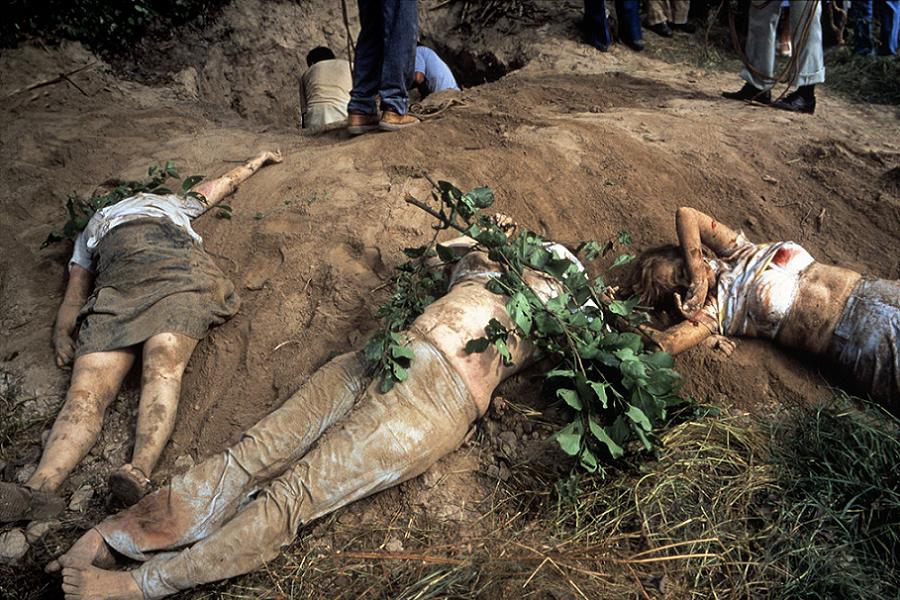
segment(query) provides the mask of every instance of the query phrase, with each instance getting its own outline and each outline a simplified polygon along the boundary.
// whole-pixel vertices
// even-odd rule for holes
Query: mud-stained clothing
[[[103,238],[115,228],[130,221],[145,218],[154,218],[165,219],[182,228],[197,244],[202,244],[202,238],[192,229],[191,220],[204,212],[209,206],[195,198],[178,196],[174,194],[163,195],[140,193],[98,211],[91,217],[85,229],[76,238],[73,254],[69,266],[77,265],[89,271],[94,271],[94,254]]]
[[[729,256],[709,262],[717,275],[717,285],[715,297],[707,306],[706,312],[716,319],[719,334],[730,336],[748,336],[774,340],[777,336],[798,295],[800,276],[815,260],[801,245],[791,241],[763,244],[752,244],[741,234]]]
[[[318,62],[311,66],[301,77],[299,95],[303,128],[316,128],[339,122],[347,118],[347,106],[350,99],[350,91],[352,87],[352,78],[349,61],[341,59],[332,59]]]
[[[443,354],[426,340],[410,333],[410,347],[415,354],[408,380],[382,395],[377,390],[378,382],[367,382],[365,360],[358,354],[344,354],[322,367],[284,404],[245,433],[238,445],[206,460],[129,509],[104,521],[96,529],[113,549],[133,559],[147,562],[131,573],[147,599],[158,598],[205,583],[249,572],[277,556],[281,548],[292,541],[300,526],[349,503],[419,475],[462,443],[471,424],[480,416],[476,402]]]
[[[96,271],[94,290],[79,314],[76,357],[92,352],[108,351],[139,344],[159,333],[180,333],[195,339],[202,339],[210,327],[221,324],[237,312],[240,302],[232,283],[189,231],[167,218],[140,217],[120,223],[102,236],[94,252]]]
[[[900,412],[900,280],[863,279],[853,289],[835,329],[826,352],[830,358],[852,376],[856,385],[895,413]]]

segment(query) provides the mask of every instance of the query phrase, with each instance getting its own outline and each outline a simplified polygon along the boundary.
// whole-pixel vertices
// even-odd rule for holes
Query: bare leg
[[[162,333],[149,338],[143,345],[142,385],[132,462],[117,470],[110,478],[110,492],[127,505],[135,504],[149,489],[149,477],[173,431],[178,407],[183,373],[198,340],[179,333]]]
[[[279,150],[275,152],[265,152],[261,153],[243,165],[232,170],[218,178],[202,182],[193,188],[192,191],[202,194],[206,199],[210,207],[216,204],[236,190],[238,186],[267,164],[280,163],[283,159]]]
[[[112,351],[91,353],[80,356],[75,360],[72,378],[65,402],[53,426],[38,468],[25,485],[34,490],[55,493],[64,480],[95,443],[101,429],[106,410],[114,398],[124,378],[134,361],[135,354],[132,348]]]

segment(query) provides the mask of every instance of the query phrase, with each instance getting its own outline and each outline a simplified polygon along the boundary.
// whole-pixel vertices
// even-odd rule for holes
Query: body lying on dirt
[[[662,307],[674,299],[675,307],[686,320],[662,332],[653,332],[655,339],[669,354],[677,354],[705,341],[721,344],[729,355],[734,343],[721,336],[742,336],[769,339],[787,347],[827,358],[838,367],[862,390],[894,412],[900,411],[900,281],[866,277],[850,269],[816,262],[808,252],[794,241],[754,244],[743,235],[693,208],[681,207],[675,215],[679,245],[664,246],[644,252],[635,263],[624,288],[639,295],[644,304]],[[715,257],[705,257],[704,248],[711,250]]]
[[[233,285],[204,250],[189,222],[235,191],[237,186],[266,164],[281,161],[280,153],[265,152],[221,177],[197,185],[186,196],[138,194],[96,212],[79,235],[69,267],[69,280],[54,328],[54,345],[59,368],[72,364],[72,378],[65,401],[52,428],[38,467],[23,486],[0,482],[0,522],[51,517],[65,507],[55,492],[97,441],[107,409],[139,353],[142,357],[142,384],[132,461],[110,475],[110,490],[120,501],[131,505],[148,491],[150,476],[174,427],[182,375],[196,344],[214,326],[236,314],[240,302]]]
[[[86,533],[74,546],[47,570],[62,570],[67,598],[159,598],[206,583],[253,571],[277,556],[281,548],[292,541],[300,527],[344,505],[417,476],[461,444],[475,421],[485,414],[493,391],[503,380],[530,364],[534,350],[532,342],[511,336],[507,342],[512,361],[505,363],[495,349],[472,354],[465,352],[466,343],[483,334],[485,323],[493,319],[513,328],[504,297],[491,291],[484,285],[502,269],[481,251],[470,251],[474,240],[459,237],[444,246],[465,255],[453,266],[446,294],[428,306],[405,333],[414,358],[407,379],[383,394],[369,375],[362,353],[349,353],[335,358],[312,374],[306,383],[281,406],[243,434],[239,442],[222,453],[210,457],[124,511],[110,517]],[[546,274],[526,270],[525,281],[545,301],[561,293],[563,284]],[[111,571],[113,552],[144,563],[131,571]],[[583,270],[576,257],[555,243],[548,247]]]

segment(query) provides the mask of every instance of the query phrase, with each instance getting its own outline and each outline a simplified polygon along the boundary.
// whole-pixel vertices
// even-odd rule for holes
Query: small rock
[[[498,466],[492,464],[487,468],[486,473],[487,476],[496,479],[500,478],[500,470]]]
[[[499,468],[498,476],[500,480],[505,482],[509,479],[511,475],[511,471],[509,469],[505,464],[501,464]]]
[[[25,484],[30,478],[37,469],[37,464],[27,464],[20,468],[16,473],[16,481],[20,484]]]
[[[93,488],[86,483],[73,493],[69,505],[69,510],[77,512],[81,512],[86,508],[94,494]]]
[[[423,485],[427,488],[431,488],[435,486],[441,479],[443,474],[439,468],[433,467],[424,473],[422,477],[422,481]]]
[[[758,222],[756,218],[752,216],[750,216],[745,219],[745,223],[748,229],[753,230],[757,229]]]
[[[175,460],[174,465],[175,469],[181,472],[187,471],[189,469],[194,466],[195,462],[191,455],[185,454],[180,456]]]
[[[392,538],[385,544],[384,549],[389,552],[401,552],[405,549],[401,541],[395,538]]]
[[[766,182],[774,185],[778,183],[777,179],[766,174],[765,174],[761,176],[761,179]]]
[[[29,548],[29,546],[25,535],[21,529],[13,529],[0,534],[0,564],[14,564],[25,555]]]
[[[55,520],[50,520],[46,521],[34,521],[30,522],[25,531],[25,536],[29,544],[33,544],[45,536],[48,532],[59,524],[59,521]]]

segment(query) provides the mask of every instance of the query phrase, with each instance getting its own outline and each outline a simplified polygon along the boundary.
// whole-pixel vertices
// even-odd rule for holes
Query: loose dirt
[[[66,194],[84,194],[109,177],[140,178],[149,165],[174,159],[184,174],[216,175],[260,150],[281,148],[286,160],[255,175],[232,197],[233,219],[204,215],[194,224],[217,263],[233,279],[244,301],[239,314],[199,343],[185,379],[177,426],[155,479],[158,483],[186,464],[178,456],[202,457],[226,447],[239,433],[282,402],[308,374],[334,354],[359,347],[376,325],[374,314],[392,267],[402,261],[401,247],[420,244],[430,230],[429,216],[404,203],[406,193],[427,197],[424,173],[469,187],[490,185],[497,196],[497,209],[550,238],[605,240],[626,229],[638,248],[674,241],[674,210],[691,205],[745,231],[752,240],[796,240],[818,259],[880,277],[900,278],[897,116],[894,108],[854,105],[823,92],[817,116],[797,116],[719,99],[719,91],[740,85],[737,76],[664,63],[617,47],[605,55],[575,41],[579,2],[559,3],[546,22],[511,33],[485,31],[466,50],[470,65],[524,66],[491,83],[426,101],[423,112],[446,107],[420,126],[392,134],[374,133],[351,139],[341,129],[311,136],[298,130],[296,86],[308,49],[325,42],[340,53],[346,44],[339,6],[325,2],[295,3],[240,0],[227,7],[212,31],[159,48],[157,63],[116,71],[76,44],[51,47],[32,43],[0,55],[0,178],[0,303],[0,369],[15,426],[2,448],[7,478],[36,460],[39,432],[49,427],[65,393],[69,374],[55,368],[49,334],[63,290],[70,244],[40,247],[49,232],[62,226]],[[817,362],[792,356],[764,342],[741,341],[730,360],[700,348],[677,359],[688,393],[701,401],[732,410],[765,414],[828,397],[831,383]],[[478,502],[502,471],[490,469],[494,435],[482,435],[420,479],[343,511],[326,526],[382,519],[416,505],[436,522],[464,522],[479,511]],[[130,381],[112,409],[101,442],[63,490],[67,495],[86,482],[105,491],[105,476],[126,458],[133,433],[137,380]],[[423,36],[464,53],[447,24],[453,13],[423,10]],[[86,526],[106,510],[98,492],[88,513],[66,516],[69,526]],[[27,91],[22,88],[90,63],[96,64],[64,81]],[[524,380],[510,387],[517,403],[541,407]],[[48,554],[67,540],[62,533],[40,551]]]

